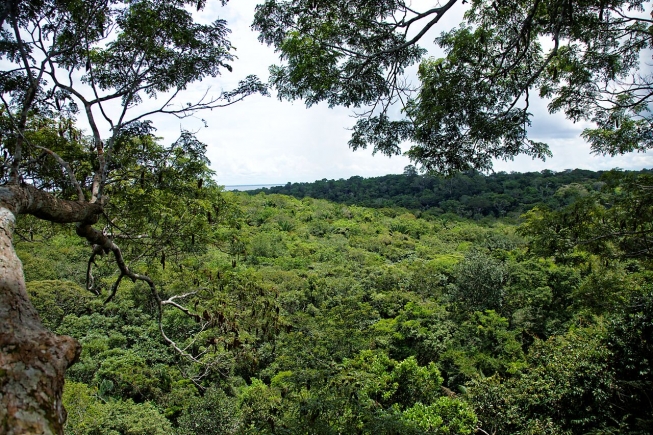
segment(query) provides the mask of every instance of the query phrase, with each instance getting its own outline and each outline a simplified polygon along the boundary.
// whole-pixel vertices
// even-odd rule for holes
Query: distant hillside
[[[557,172],[546,170],[540,172],[518,173],[501,172],[489,175],[473,171],[465,172],[449,178],[418,174],[412,167],[408,167],[404,174],[400,174],[369,178],[357,176],[348,179],[332,180],[323,179],[310,183],[289,183],[283,186],[251,190],[247,193],[256,194],[261,192],[285,194],[299,198],[307,197],[330,200],[336,202],[377,208],[398,206],[437,215],[450,213],[465,217],[503,216],[523,213],[536,205],[543,205],[556,209],[569,203],[576,197],[599,189],[604,185],[600,178],[607,172],[603,171],[597,172],[579,169]]]

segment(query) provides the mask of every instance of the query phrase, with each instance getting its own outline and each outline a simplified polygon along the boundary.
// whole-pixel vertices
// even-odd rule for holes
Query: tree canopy
[[[525,177],[485,179],[472,170],[436,188],[450,199],[438,203],[446,213],[415,213],[399,208],[368,209],[308,198],[223,193],[214,180],[204,145],[188,130],[169,145],[156,138],[152,114],[188,117],[202,110],[225,107],[268,88],[254,76],[245,76],[235,89],[183,103],[183,91],[205,78],[228,72],[234,56],[226,21],[198,24],[192,17],[206,6],[203,0],[7,0],[0,8],[0,137],[0,433],[62,434],[67,419],[63,404],[74,410],[66,430],[76,433],[417,433],[651,433],[651,342],[651,174],[608,174],[600,181],[581,173],[565,173],[557,185],[550,170],[537,174],[530,186]],[[572,120],[595,122],[584,134],[596,151],[611,154],[650,147],[649,76],[639,65],[651,36],[643,2],[473,1],[467,8],[465,23],[437,38],[447,57],[428,60],[418,42],[454,8],[455,0],[420,13],[401,1],[268,1],[259,7],[254,26],[287,62],[271,72],[280,97],[363,109],[350,144],[355,148],[372,145],[377,151],[396,154],[403,139],[415,142],[408,155],[428,170],[488,169],[493,158],[549,155],[546,145],[528,139],[530,91],[536,90]],[[521,192],[530,210],[521,228],[493,219],[509,211],[511,193]],[[407,167],[400,188],[423,192],[430,179]],[[420,86],[414,89],[402,80],[408,68],[419,62]],[[324,180],[313,187],[329,196],[337,183]],[[396,103],[402,106],[406,119],[391,118]],[[390,193],[391,182],[380,180],[378,192]],[[483,217],[484,227],[463,217]]]
[[[478,219],[489,216],[500,217],[509,216],[516,218],[536,206],[557,210],[592,192],[601,190],[606,183],[605,173],[579,169],[556,172],[549,170],[527,173],[511,173],[501,172],[485,175],[477,171],[466,171],[446,178],[432,175],[417,175],[414,167],[407,167],[404,174],[391,174],[379,177],[366,178],[355,176],[348,179],[330,180],[324,179],[309,183],[294,183],[266,188],[248,190],[247,194],[278,193],[301,198],[307,197],[325,199],[336,202],[377,208],[397,206],[419,211],[423,215],[456,218],[462,216]],[[649,170],[641,170],[639,174],[647,174]]]
[[[63,402],[70,412],[64,432],[78,435],[151,434],[329,434],[333,433],[406,434],[442,433],[619,434],[637,435],[651,432],[651,374],[653,297],[650,253],[636,249],[648,243],[649,192],[635,189],[649,174],[623,174],[626,182],[615,188],[620,174],[611,173],[602,191],[589,193],[557,211],[531,213],[519,227],[505,219],[449,220],[392,207],[374,209],[310,198],[299,199],[277,194],[223,193],[223,198],[237,211],[233,224],[217,228],[227,241],[237,237],[238,249],[217,245],[182,259],[183,272],[173,261],[165,268],[150,267],[157,282],[165,282],[166,295],[184,295],[190,286],[201,291],[183,300],[203,317],[200,322],[170,308],[163,319],[164,329],[180,347],[215,357],[215,365],[209,371],[180,356],[160,335],[155,304],[150,304],[145,283],[126,281],[108,304],[84,289],[88,246],[71,231],[43,232],[17,240],[17,250],[26,268],[27,290],[46,325],[54,331],[74,337],[84,345],[78,362],[67,371]],[[642,214],[624,208],[623,200],[641,195]],[[579,207],[586,208],[591,198],[596,210],[577,221]],[[115,276],[98,276],[98,281],[112,283]],[[619,219],[632,218],[622,230]],[[640,215],[640,228],[630,229]],[[577,237],[580,224],[588,229]]]
[[[592,124],[582,134],[596,153],[614,155],[653,147],[650,109],[653,77],[645,65],[646,50],[652,47],[651,19],[645,9],[647,1],[490,0],[448,1],[418,9],[404,0],[372,0],[359,2],[316,0],[268,0],[258,6],[253,26],[259,33],[259,39],[277,49],[283,64],[270,67],[271,80],[281,99],[303,99],[308,106],[322,101],[359,110],[349,145],[354,149],[370,147],[387,155],[400,154],[403,141],[412,143],[406,155],[425,169],[440,172],[492,168],[492,159],[511,159],[520,154],[543,159],[551,155],[547,144],[530,139],[527,131],[533,117],[529,106],[535,93],[548,100],[548,112],[562,112],[573,122],[587,121]],[[445,28],[433,43],[445,52],[442,58],[427,57],[427,31],[444,23],[454,7],[465,8],[464,21],[452,29]],[[418,63],[418,85],[411,85],[406,75],[407,68]],[[399,107],[404,117],[394,116]]]
[[[86,272],[86,288],[111,300],[124,278],[145,282],[159,311],[159,325],[164,305],[184,309],[174,300],[165,301],[156,282],[147,273],[147,264],[164,264],[185,254],[199,252],[213,235],[212,227],[224,217],[226,209],[205,156],[206,146],[185,130],[173,144],[161,145],[150,117],[157,113],[183,118],[195,115],[198,111],[229,106],[254,93],[267,93],[266,86],[255,76],[243,77],[236,89],[206,94],[197,101],[180,101],[189,85],[230,70],[234,57],[226,21],[219,19],[209,24],[199,24],[193,19],[192,9],[203,10],[205,1],[168,0],[118,1],[111,0],[33,1],[4,1],[0,10],[0,55],[4,68],[0,75],[0,215],[3,249],[0,260],[6,272],[0,287],[2,332],[0,339],[3,388],[0,411],[3,433],[60,433],[66,416],[60,402],[64,371],[78,357],[79,345],[69,337],[56,336],[43,327],[27,296],[22,267],[14,251],[12,238],[17,215],[26,215],[61,224],[75,223],[75,233],[91,244]],[[49,358],[41,358],[38,349],[49,348]],[[114,275],[112,284],[98,278]],[[88,126],[89,136],[80,129],[80,125]],[[160,326],[161,335],[175,347]]]

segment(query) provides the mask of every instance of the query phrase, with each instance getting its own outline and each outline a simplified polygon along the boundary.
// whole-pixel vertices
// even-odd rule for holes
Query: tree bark
[[[15,218],[19,214],[30,214],[54,222],[75,222],[94,223],[97,219],[102,207],[81,201],[65,201],[27,185],[0,186],[0,433],[8,435],[29,434],[62,435],[67,413],[61,404],[65,370],[77,360],[81,347],[72,337],[55,335],[43,326],[37,313],[28,298],[22,264],[16,254],[12,240]]]

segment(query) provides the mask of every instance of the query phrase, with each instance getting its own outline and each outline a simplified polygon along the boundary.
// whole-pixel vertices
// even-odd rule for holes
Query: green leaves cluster
[[[425,58],[426,52],[420,45],[430,29],[447,20],[457,0],[453,0],[421,10],[404,1],[371,0],[355,6],[349,3],[294,0],[269,0],[258,6],[253,28],[259,32],[259,39],[278,50],[282,64],[271,68],[271,81],[282,99],[302,99],[309,105],[321,102],[360,109],[349,145],[354,149],[372,146],[375,152],[400,155],[402,142],[412,142],[406,154],[423,169],[446,173],[470,170],[490,170],[494,159],[510,160],[521,153],[541,160],[551,155],[547,144],[529,138],[528,129],[532,122],[531,101],[533,93],[549,100],[548,110],[552,113],[562,111],[572,122],[589,121],[594,125],[581,134],[591,145],[593,153],[614,155],[651,149],[651,76],[641,57],[653,45],[646,1],[585,1],[580,3],[563,0],[476,0],[460,6],[465,11],[463,22],[453,30],[445,29],[434,42],[445,53],[442,58]],[[406,69],[419,63],[417,88],[408,85]]]
[[[390,19],[403,4],[394,0],[366,1],[355,4],[346,1],[298,0],[299,1],[267,2],[258,5],[252,27],[260,32],[259,40],[275,47],[288,66],[274,66],[270,68],[271,81],[278,90],[280,98],[292,99],[303,98],[309,106],[325,100],[331,106],[339,105],[356,107],[372,103],[380,96],[388,95],[392,89],[386,81],[387,69],[391,64],[395,74],[401,74],[405,68],[417,61],[425,53],[420,47],[410,45],[377,58],[367,58],[349,55],[364,50],[380,51],[393,48],[405,41],[405,37],[394,31],[393,27],[380,24],[379,19]]]

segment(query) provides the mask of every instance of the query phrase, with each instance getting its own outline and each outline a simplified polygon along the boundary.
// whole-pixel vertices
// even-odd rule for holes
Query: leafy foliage
[[[0,9],[0,56],[13,67],[0,76],[1,181],[18,189],[30,189],[55,202],[93,210],[84,218],[57,218],[40,209],[17,224],[17,249],[28,267],[27,287],[48,328],[77,338],[84,346],[78,362],[69,371],[64,403],[71,411],[66,430],[70,434],[341,433],[384,434],[429,433],[650,433],[651,348],[650,175],[609,173],[601,181],[591,172],[479,175],[496,159],[524,153],[543,158],[549,150],[527,137],[529,92],[536,89],[574,121],[591,120],[597,127],[584,132],[596,152],[613,154],[650,148],[649,75],[632,76],[652,38],[640,2],[471,2],[463,25],[437,38],[447,57],[425,60],[417,41],[453,7],[453,0],[420,14],[401,1],[266,1],[258,10],[254,26],[287,64],[270,70],[280,97],[369,109],[356,125],[351,144],[394,155],[406,138],[415,143],[408,156],[429,171],[469,170],[449,180],[419,175],[412,166],[401,176],[284,186],[302,200],[281,195],[223,193],[213,180],[204,145],[186,131],[168,147],[160,143],[148,118],[154,112],[186,117],[202,109],[223,107],[267,88],[254,77],[246,77],[235,90],[179,107],[171,101],[192,83],[229,69],[233,56],[225,21],[198,25],[188,7],[204,8],[206,2],[145,0],[136,2],[74,1],[5,2]],[[34,217],[76,223],[75,233],[93,244],[91,258],[69,228],[40,223]],[[400,79],[408,67],[420,61],[420,88],[414,93]],[[155,112],[140,109],[144,100],[171,95]],[[407,119],[391,120],[391,107],[401,101]],[[92,132],[87,138],[74,124],[82,113]],[[529,210],[522,226],[515,230],[515,214]],[[427,21],[413,39],[406,36],[422,19]],[[552,37],[553,48],[544,48],[542,37]],[[109,135],[101,135],[98,120],[105,122]],[[112,101],[119,113],[108,113]]]
[[[137,404],[130,400],[124,401],[113,401],[105,402],[98,399],[90,388],[83,384],[69,381],[66,385],[64,397],[64,404],[70,411],[66,428],[66,432],[74,435],[89,434],[114,435],[124,433],[139,435],[162,435],[171,433],[173,430],[168,420],[159,413],[156,408],[149,403]]]
[[[535,209],[527,215],[527,223],[521,231],[525,234],[533,234],[535,238],[533,248],[536,252],[548,255],[553,255],[563,258],[573,255],[575,249],[609,258],[641,258],[649,256],[648,239],[650,233],[651,195],[650,187],[653,181],[648,174],[634,174],[614,172],[605,178],[606,182],[601,191],[583,197],[559,211],[549,211],[545,209]]]
[[[423,10],[404,1],[371,0],[356,6],[344,1],[269,0],[259,4],[253,25],[261,41],[276,48],[283,63],[270,68],[271,80],[281,99],[303,99],[309,106],[318,102],[361,109],[349,145],[354,149],[372,146],[375,152],[400,155],[402,142],[410,140],[413,144],[406,154],[423,168],[439,172],[491,169],[493,159],[511,159],[522,153],[542,160],[551,154],[546,144],[529,139],[531,93],[549,99],[549,112],[563,111],[570,121],[592,121],[593,126],[582,133],[594,152],[613,155],[651,149],[651,76],[639,55],[651,48],[650,20],[645,16],[647,1],[588,1],[578,5],[565,1],[513,0],[500,2],[476,0],[464,7],[464,20],[458,27],[441,33],[434,43],[446,53],[441,59],[425,58],[426,52],[420,45],[429,30],[448,17],[457,0],[451,0]],[[407,67],[418,63],[419,87],[411,87],[406,78]],[[395,117],[397,107],[402,108],[405,118]]]
[[[70,388],[85,388],[86,412],[70,418],[69,433],[94,433],[84,419],[112,412],[116,421],[138,421],[144,409],[155,410],[178,434],[209,433],[473,433],[477,430],[513,433],[646,433],[650,425],[647,321],[650,302],[650,272],[647,258],[606,258],[602,251],[576,252],[575,261],[537,255],[538,234],[531,232],[530,246],[510,222],[457,219],[443,222],[395,208],[372,209],[308,198],[223,192],[224,219],[216,230],[216,244],[183,257],[171,268],[152,261],[147,267],[163,283],[166,295],[187,294],[189,281],[198,291],[182,300],[201,321],[167,308],[162,327],[179,345],[200,356],[202,365],[182,358],[166,345],[157,328],[157,311],[147,304],[142,284],[127,283],[108,305],[89,295],[72,299],[82,290],[65,281],[47,281],[33,275],[28,287],[58,332],[76,336],[84,344],[80,361],[69,370]],[[38,230],[33,241],[24,240],[17,246],[30,262],[57,257],[56,252],[82,250],[64,231],[45,239]],[[623,187],[598,193],[621,195]],[[33,269],[51,279],[49,268]],[[569,199],[581,203],[587,196],[573,195]],[[533,231],[529,219],[521,226]]]

